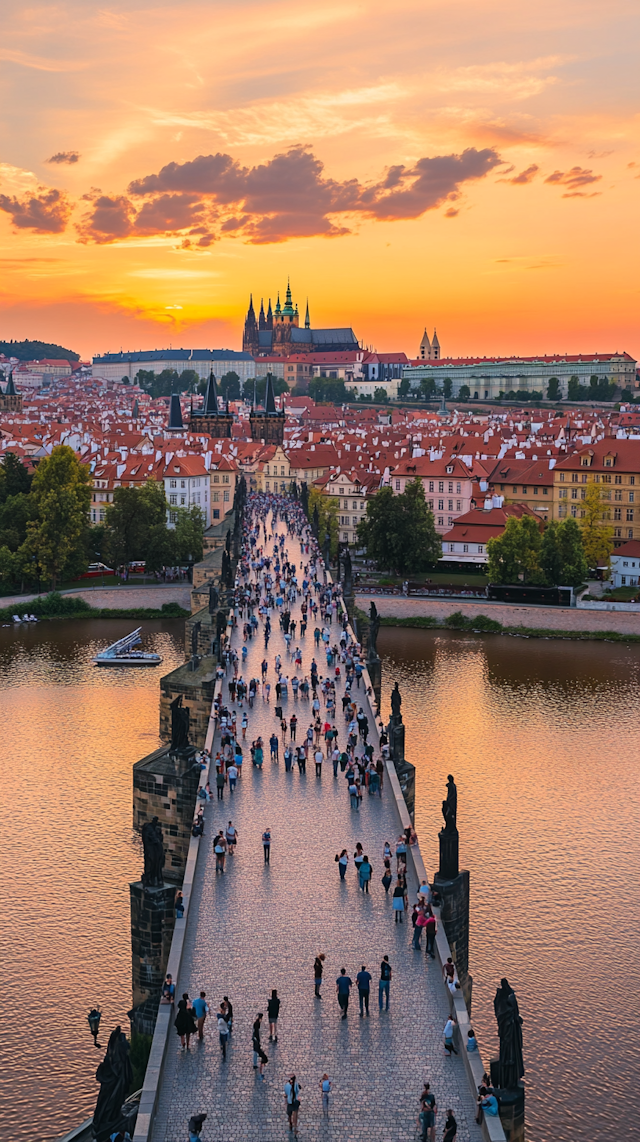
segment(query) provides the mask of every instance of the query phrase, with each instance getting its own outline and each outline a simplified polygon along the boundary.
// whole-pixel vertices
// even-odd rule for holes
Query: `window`
[[[571,516],[574,518],[578,517],[577,516],[577,506],[572,505],[571,508]]]
[[[611,456],[606,456],[603,463],[605,467],[612,467],[613,465],[613,457]]]
[[[395,489],[398,491],[400,491],[400,480],[398,479],[396,479],[395,484]]]
[[[461,482],[457,482],[456,485],[456,494],[460,495],[461,493]]]
[[[558,514],[559,518],[565,518],[567,514],[567,509],[566,505],[560,505],[558,510]]]
[[[484,546],[480,544],[479,543],[477,550],[478,550],[478,554],[483,554],[484,552]]]
[[[515,484],[512,488],[512,492],[515,494],[516,492],[517,494],[518,488]]]
[[[177,486],[177,482],[175,479],[171,479],[170,482],[170,488],[176,488]]]
[[[634,501],[634,492],[630,492],[629,495],[629,503],[633,503]]]
[[[621,578],[621,585],[626,585],[626,576],[622,575]]]
[[[587,483],[588,478],[587,474],[582,474],[582,483],[585,484]]]
[[[428,501],[428,506],[429,510],[433,511],[434,506],[434,502],[432,499]]]
[[[442,516],[439,516],[437,525],[441,527],[444,526],[444,520]]]
[[[582,488],[584,489],[581,489],[581,499],[584,500],[586,499],[586,489]]]
[[[571,498],[574,500],[578,498],[578,490],[576,489],[572,489],[571,494]]]
[[[451,553],[455,551],[455,545],[454,543],[450,543],[449,546],[449,550]]]
[[[220,478],[219,473],[215,472],[213,477],[213,481],[214,483],[218,483],[220,482]],[[268,471],[268,465],[267,467],[267,473]]]
[[[100,509],[99,514],[99,518],[100,522],[104,522],[105,518],[105,511],[104,509]]]
[[[626,514],[626,518],[628,522],[633,522],[634,517],[634,513],[633,509],[627,509]]]
[[[212,499],[214,503],[220,502],[219,501],[220,494],[219,491],[214,491],[212,495]]]
[[[441,494],[444,490],[444,483],[443,481],[439,481],[438,488],[438,489]]]
[[[223,481],[222,479],[223,484],[229,484],[230,480],[230,477],[227,475],[223,475]]]
[[[560,489],[559,495],[560,499],[566,499],[568,495],[568,490],[566,489]]]
[[[456,509],[458,512],[461,511],[461,502],[462,501],[458,500],[456,502]]]
[[[539,493],[538,487],[534,487],[533,490],[534,497],[535,495],[536,497]]]
[[[181,495],[180,498],[180,502],[181,506],[184,506],[186,502],[186,498],[185,495]]]
[[[438,503],[438,510],[441,511],[444,509],[444,502],[443,500],[439,500]]]
[[[611,482],[611,475],[607,473],[608,474],[603,474],[602,479],[604,483],[606,483],[610,484]]]
[[[448,483],[448,491],[449,493],[453,493],[453,483],[454,482],[450,481]]]
[[[267,476],[269,473],[269,466],[267,463],[265,471],[266,471]]]
[[[523,486],[522,489],[522,493],[526,495],[527,493],[528,495],[528,490],[527,486]]]
[[[631,486],[635,485],[635,476],[630,476],[629,482]]]
[[[212,513],[213,519],[219,519],[220,517],[220,513],[219,509],[213,509]]]
[[[171,523],[176,524],[178,521],[178,513],[176,512],[170,512],[169,514]]]
[[[617,521],[621,520],[621,509],[619,508],[615,508],[614,510],[614,514],[613,518]]]
[[[579,478],[577,473],[573,473],[572,476],[572,482],[577,483]]]
[[[469,545],[467,544],[463,544],[463,553],[468,553],[469,549]]]
[[[175,494],[170,494],[169,499],[170,506],[171,505],[177,505],[177,495]]]
[[[449,516],[448,519],[448,526],[450,527],[452,526],[454,521],[452,516]]]
[[[448,510],[451,511],[453,510],[453,500],[448,500]]]
[[[618,490],[617,489],[614,493],[614,500],[618,502],[622,501],[622,491]]]
[[[622,483],[622,476],[617,474],[616,474],[614,478],[614,483],[618,485]]]
[[[560,473],[560,482],[564,482],[565,476],[564,472]]]
[[[629,539],[633,539],[633,528],[629,528],[628,531],[628,537]]]
[[[230,494],[229,491],[225,490],[223,494],[224,502],[229,502],[230,498]]]
[[[352,510],[357,510],[358,506],[358,505],[357,501],[352,501]]]
[[[185,480],[181,480],[180,486],[182,490],[186,488],[186,484]]]
[[[615,528],[614,531],[614,537],[619,538],[623,537],[622,536],[622,529],[620,528]]]
[[[284,465],[281,465],[280,474],[282,476],[286,475],[285,474],[285,469]]]
[[[432,493],[434,492],[434,481],[429,481],[429,492]]]
[[[549,491],[547,487],[546,487],[544,488],[543,489],[543,495],[548,495],[549,493]]]

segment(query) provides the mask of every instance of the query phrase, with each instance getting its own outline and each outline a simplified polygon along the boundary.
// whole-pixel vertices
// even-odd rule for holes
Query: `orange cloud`
[[[543,181],[548,184],[553,184],[567,186],[573,190],[582,186],[591,184],[601,180],[602,176],[593,174],[592,170],[583,168],[579,166],[575,166],[566,172],[557,170]],[[569,197],[568,194],[563,197]]]
[[[14,196],[0,195],[0,209],[11,216],[14,226],[19,229],[29,229],[39,234],[52,233],[59,233],[65,230],[72,208],[66,194],[60,190],[43,188],[34,194],[19,199]]]

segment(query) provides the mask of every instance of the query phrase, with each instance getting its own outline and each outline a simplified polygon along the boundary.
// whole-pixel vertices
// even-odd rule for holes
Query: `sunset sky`
[[[54,340],[86,356],[110,350],[181,346],[238,348],[249,295],[274,299],[290,277],[295,301],[310,305],[313,326],[350,325],[367,346],[416,355],[424,326],[437,329],[444,356],[626,350],[638,356],[640,151],[637,50],[640,16],[637,0],[537,0],[448,0],[280,4],[249,0],[112,4],[62,3],[5,6],[1,23],[2,150],[0,168],[0,337]]]

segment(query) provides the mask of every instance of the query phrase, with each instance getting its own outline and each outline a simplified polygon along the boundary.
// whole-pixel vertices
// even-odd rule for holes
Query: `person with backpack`
[[[300,1107],[300,1094],[301,1084],[298,1082],[295,1074],[291,1074],[284,1086],[284,1093],[286,1101],[286,1109],[288,1120],[289,1129],[297,1137],[298,1114]]]
[[[379,992],[379,1010],[382,1011],[383,1007],[383,996],[386,1001],[386,1005],[385,1009],[389,1011],[389,1001],[390,983],[392,975],[392,969],[390,964],[388,955],[384,955],[380,967]]]
[[[262,839],[264,854],[264,863],[270,863],[271,832],[272,831],[268,828],[262,833]]]

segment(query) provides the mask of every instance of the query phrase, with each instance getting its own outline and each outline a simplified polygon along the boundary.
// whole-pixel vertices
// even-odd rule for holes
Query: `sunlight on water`
[[[471,873],[470,971],[474,979],[472,1013],[486,1061],[497,1049],[492,1002],[501,976],[506,975],[517,993],[524,1021],[528,1140],[636,1139],[640,1104],[637,1081],[638,962],[638,863],[639,847],[638,778],[640,648],[612,644],[508,639],[386,629],[381,632],[378,648],[383,659],[383,712],[388,716],[390,686],[398,679],[403,698],[407,758],[416,765],[416,826],[430,877],[438,866],[437,840],[447,773],[453,772],[457,783],[461,865]]]
[[[158,745],[158,679],[182,661],[183,622],[143,622],[143,647],[163,654],[163,664],[155,668],[102,669],[91,664],[92,655],[133,628],[131,620],[83,621],[0,630],[0,741],[3,924],[0,939],[4,997],[0,1010],[0,1117],[3,1140],[55,1139],[92,1113],[98,1088],[93,1076],[103,1053],[94,1049],[85,1015],[98,1002],[103,1010],[102,1044],[117,1021],[124,1021],[131,1004],[131,956],[128,882],[140,874],[142,856],[132,830],[132,764]]]

